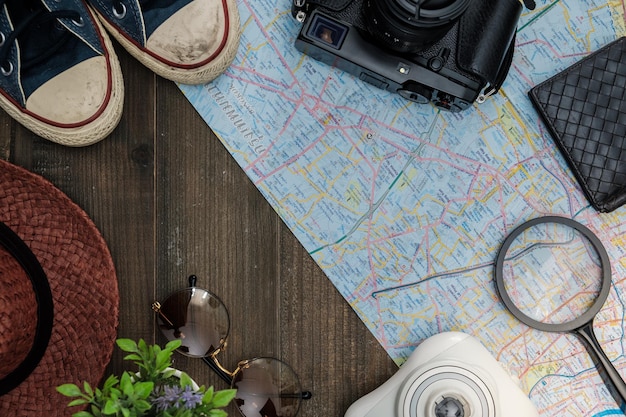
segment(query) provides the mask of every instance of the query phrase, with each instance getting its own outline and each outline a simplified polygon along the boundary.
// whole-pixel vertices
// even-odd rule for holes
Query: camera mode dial
[[[432,90],[418,83],[411,81],[404,83],[401,89],[397,90],[398,94],[399,94],[406,99],[412,101],[422,104],[425,104],[430,102],[432,95]]]

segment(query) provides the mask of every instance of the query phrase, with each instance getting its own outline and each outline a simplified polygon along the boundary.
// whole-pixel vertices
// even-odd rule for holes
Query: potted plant
[[[198,386],[187,374],[171,368],[171,355],[181,344],[180,340],[171,341],[163,348],[157,345],[147,345],[144,340],[135,341],[128,339],[119,339],[115,342],[121,350],[128,353],[123,359],[133,361],[139,368],[137,372],[124,371],[120,377],[112,375],[107,378],[101,388],[94,388],[85,382],[82,388],[72,383],[57,386],[57,391],[68,397],[74,398],[67,407],[86,406],[86,410],[74,413],[72,417],[99,417],[103,416],[136,417],[148,416],[153,417],[224,417],[228,415],[223,409],[234,397],[236,390],[231,389],[216,391],[211,387]]]

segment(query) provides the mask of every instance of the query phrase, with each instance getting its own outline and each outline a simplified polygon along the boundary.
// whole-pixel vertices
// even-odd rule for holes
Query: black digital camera
[[[498,91],[507,75],[512,61],[516,27],[522,10],[521,0],[293,0],[291,13],[303,25],[294,45],[300,51],[318,60],[348,72],[379,88],[398,93],[407,99],[420,103],[432,102],[439,108],[454,112],[460,111]],[[527,7],[533,8],[530,0],[525,0]]]

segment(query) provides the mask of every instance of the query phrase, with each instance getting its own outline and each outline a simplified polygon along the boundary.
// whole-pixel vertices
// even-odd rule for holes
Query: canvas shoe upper
[[[120,120],[123,102],[123,83],[119,63],[106,33],[93,14],[82,0],[0,0],[0,106],[11,116],[26,127],[42,137],[67,146],[85,146],[101,140],[113,130]]]
[[[118,40],[125,49],[146,66],[162,77],[185,84],[201,84],[212,80],[226,70],[235,57],[240,38],[239,15],[235,0],[89,0],[90,4],[97,12],[109,33]]]

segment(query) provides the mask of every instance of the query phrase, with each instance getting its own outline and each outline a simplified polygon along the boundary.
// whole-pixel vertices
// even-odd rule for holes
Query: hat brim
[[[56,387],[65,383],[73,383],[81,385],[85,380],[95,387],[100,382],[111,357],[117,333],[119,313],[119,292],[114,264],[107,246],[99,231],[85,212],[62,192],[46,179],[0,159],[0,221],[4,223],[24,241],[37,258],[47,276],[52,293],[54,314],[52,334],[46,351],[39,364],[26,380],[8,393],[0,397],[0,415],[23,416],[69,416],[80,408],[67,408],[68,399],[57,392]]]

